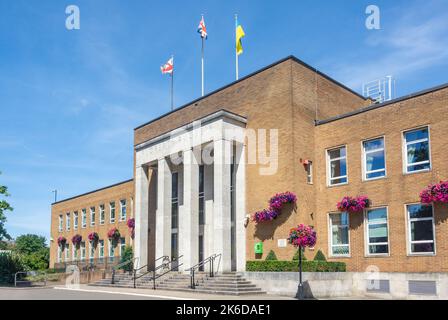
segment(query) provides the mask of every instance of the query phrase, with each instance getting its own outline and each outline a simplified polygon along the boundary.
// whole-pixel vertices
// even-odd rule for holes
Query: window
[[[115,221],[115,202],[110,202],[110,223],[114,223]]]
[[[69,253],[69,245],[67,242],[65,245],[65,260],[66,262],[69,261],[70,254]]]
[[[61,215],[63,214],[59,215],[59,232],[62,232],[63,230],[63,215]]]
[[[381,178],[386,176],[385,155],[384,138],[379,138],[363,142],[363,148],[364,180],[371,180]]]
[[[74,222],[73,223],[74,230],[77,230],[78,228],[78,213],[79,212],[75,211],[73,217]]]
[[[120,221],[126,221],[126,200],[120,200]]]
[[[178,215],[179,211],[179,200],[178,196],[179,186],[179,177],[178,172],[173,172],[171,176],[171,184],[172,188],[171,199],[171,260],[177,260],[178,256],[179,241],[178,234],[178,223],[179,219]]]
[[[104,240],[99,240],[99,257],[101,263],[102,261],[102,260],[104,257]]]
[[[70,229],[70,213],[66,213],[66,231],[69,231]]]
[[[305,165],[306,172],[307,176],[307,184],[313,184],[313,165],[312,161],[308,160],[306,164]]]
[[[82,209],[82,228],[86,228],[87,223],[86,210],[87,209]]]
[[[78,251],[75,245],[72,245],[72,261],[77,261],[78,255],[77,256],[78,252]]]
[[[90,207],[90,226],[95,226],[95,207]]]
[[[414,205],[407,205],[408,230],[409,252],[412,254],[435,254],[435,242],[433,210],[432,205],[412,204]]]
[[[80,246],[81,256],[81,260],[84,261],[86,257],[86,245],[84,241],[82,242],[81,242]]]
[[[115,249],[112,241],[110,240],[108,240],[109,256],[109,261],[112,262],[114,261],[114,253]]]
[[[405,161],[405,173],[409,173],[423,171],[430,169],[430,151],[429,132],[427,127],[415,130],[404,132],[405,153],[404,157]]]
[[[62,250],[60,246],[58,246],[57,257],[57,261],[59,264],[62,260]]]
[[[377,208],[366,211],[366,230],[367,252],[368,255],[376,255],[387,254],[389,253],[388,230],[388,215],[387,208]]]
[[[105,208],[104,204],[102,204],[99,206],[100,216],[100,225],[103,225],[105,222]]]
[[[331,249],[330,251],[332,256],[347,256],[350,254],[349,235],[349,217],[347,212],[343,212],[341,213],[333,213],[329,215],[330,225],[330,243]]]
[[[348,182],[347,175],[346,149],[346,147],[342,147],[334,149],[327,151],[328,175],[329,173],[328,185],[332,186],[335,185],[344,184]]]
[[[126,245],[125,238],[120,238],[120,245],[119,250],[119,254],[121,257],[125,249]]]
[[[94,244],[91,240],[89,243],[90,243],[90,251],[89,253],[90,263],[93,263],[95,256],[95,249]]]
[[[205,223],[205,202],[204,181],[204,165],[200,165],[199,168],[199,201],[198,205],[199,213],[199,225],[204,225]]]

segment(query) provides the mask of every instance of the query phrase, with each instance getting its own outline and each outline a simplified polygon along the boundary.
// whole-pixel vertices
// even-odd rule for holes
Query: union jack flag
[[[200,34],[201,38],[207,39],[207,33],[205,23],[203,15],[199,24],[197,32]]]
[[[173,72],[173,67],[174,69],[173,62],[173,58],[170,58],[167,63],[161,66],[161,70],[162,74],[166,74],[167,73],[172,74]]]

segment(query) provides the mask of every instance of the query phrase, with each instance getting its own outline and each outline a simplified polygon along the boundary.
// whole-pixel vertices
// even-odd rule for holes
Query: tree
[[[120,263],[130,262],[126,264],[124,264],[121,268],[122,270],[127,271],[132,271],[134,266],[133,265],[133,250],[131,246],[126,246],[123,251],[122,254]]]
[[[9,196],[7,187],[6,186],[0,185],[0,242],[4,239],[9,240],[11,240],[11,237],[7,232],[4,226],[7,220],[5,215],[6,211],[12,211],[13,209],[6,200],[1,199],[2,195],[3,197],[7,197]]]
[[[46,243],[46,241],[45,237],[33,234],[25,234],[27,235],[22,235],[16,238],[15,245],[16,245],[16,249],[19,253],[24,254],[30,254],[35,253],[46,247],[45,241]]]
[[[321,250],[318,250],[314,258],[314,261],[326,261],[326,257],[325,256]]]
[[[265,259],[267,261],[276,261],[277,259],[275,252],[272,249],[268,254]]]

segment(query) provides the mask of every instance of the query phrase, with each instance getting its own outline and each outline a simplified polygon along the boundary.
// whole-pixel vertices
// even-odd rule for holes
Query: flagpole
[[[201,67],[202,67],[201,71],[201,75],[202,81],[201,86],[202,90],[201,91],[203,97],[204,95],[204,36],[203,38],[201,34],[202,43],[201,54],[202,52],[201,63]],[[203,16],[202,14],[202,20],[200,21],[203,21]]]
[[[238,58],[237,46],[236,45],[237,38],[236,32],[238,25],[237,18],[237,14],[235,14],[235,54],[236,72],[236,80],[240,79],[239,78]]]
[[[174,77],[174,55],[172,55],[173,69],[172,68],[171,79],[171,111],[173,111],[174,107],[174,95],[173,91],[174,85],[173,87]]]

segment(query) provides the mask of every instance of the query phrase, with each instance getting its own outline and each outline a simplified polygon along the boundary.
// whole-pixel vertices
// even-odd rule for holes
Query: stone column
[[[139,258],[137,265],[139,268],[147,264],[147,260],[148,226],[148,210],[149,188],[148,170],[146,166],[141,166],[136,168],[135,179],[135,255]]]
[[[237,144],[235,157],[236,161],[235,167],[236,173],[235,189],[236,199],[235,203],[236,209],[235,225],[236,239],[236,249],[237,267],[237,271],[245,271],[246,267],[246,228],[244,224],[246,216],[246,162],[245,160],[246,156],[245,152],[246,148],[244,144]]]
[[[171,253],[171,172],[167,159],[163,158],[158,160],[158,172],[157,177],[158,181],[157,186],[157,199],[156,222],[156,259],[165,255],[170,257]]]
[[[231,214],[230,210],[231,200],[230,186],[231,180],[230,171],[232,143],[229,141],[222,139],[214,141],[214,226],[214,254],[222,254],[221,261],[219,268],[219,272],[227,272],[231,271],[231,233],[230,229],[231,225]]]
[[[199,208],[198,204],[199,198],[199,166],[194,153],[191,149],[183,152],[183,210],[182,215],[179,216],[179,255],[183,255],[182,259],[183,265],[179,268],[187,269],[198,263],[199,252],[199,216],[198,212]]]

